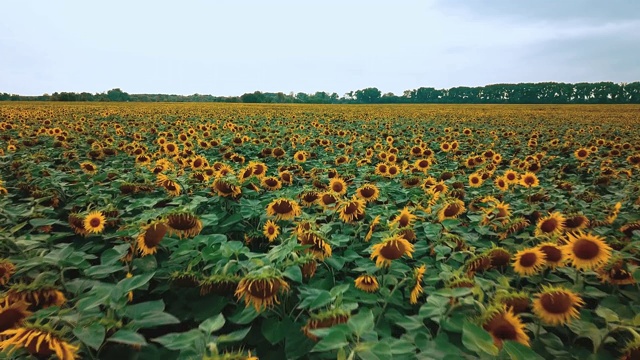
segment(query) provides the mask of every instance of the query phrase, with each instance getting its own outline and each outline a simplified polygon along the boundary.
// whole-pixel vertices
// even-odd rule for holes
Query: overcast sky
[[[559,0],[517,1],[511,0],[333,1],[206,1],[86,1],[7,1],[3,3],[0,25],[0,92],[36,95],[58,91],[101,92],[118,87],[129,93],[150,93],[236,95],[257,90],[265,92],[345,92],[374,86],[385,92],[400,94],[405,90],[423,86],[440,88],[506,83],[551,81],[564,82],[602,81],[627,82],[640,80],[640,0]]]

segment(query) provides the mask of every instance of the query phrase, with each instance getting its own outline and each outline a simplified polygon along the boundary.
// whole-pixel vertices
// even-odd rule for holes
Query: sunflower
[[[497,177],[494,181],[495,186],[501,191],[507,191],[509,187],[509,183],[504,175],[499,177]]]
[[[346,223],[351,223],[360,220],[364,217],[366,201],[354,196],[348,201],[342,201],[339,205],[337,209],[341,220],[342,220]]]
[[[355,279],[355,287],[363,291],[371,293],[376,292],[379,288],[379,284],[375,276],[364,274]]]
[[[539,186],[539,181],[537,177],[534,173],[530,172],[526,172],[526,173],[521,175],[519,183],[523,186],[528,188],[535,187]]]
[[[515,271],[522,276],[529,276],[534,274],[540,271],[545,263],[545,255],[540,249],[536,248],[528,248],[517,252],[514,257],[513,267]]]
[[[264,177],[261,179],[261,183],[262,187],[270,191],[274,191],[279,189],[282,188],[282,184],[279,179],[273,176],[267,176],[269,177]]]
[[[161,220],[156,220],[142,227],[141,231],[137,238],[137,248],[140,254],[144,256],[157,253],[157,248],[160,243],[166,234],[169,230],[169,228],[165,222]]]
[[[551,325],[562,325],[567,323],[573,318],[579,318],[579,313],[578,308],[584,305],[584,302],[579,295],[565,288],[552,286],[544,286],[540,293],[535,294],[533,304],[533,312],[541,319],[545,322]]]
[[[415,281],[415,284],[410,294],[410,304],[417,304],[417,300],[420,295],[423,294],[422,282],[424,275],[426,271],[426,265],[422,264],[420,267],[414,268],[413,273]]]
[[[317,202],[320,196],[321,195],[317,192],[312,190],[311,191],[307,191],[300,194],[299,198],[301,202],[302,206],[308,207],[311,206]]]
[[[602,266],[596,270],[601,281],[616,285],[626,285],[635,284],[635,280],[632,273],[629,270],[625,263],[623,259],[617,258],[619,259],[613,259],[608,263]]]
[[[251,166],[253,171],[252,172],[253,176],[255,176],[260,179],[265,176],[268,169],[268,168],[264,163],[260,162],[251,162],[250,161],[249,166]]]
[[[629,341],[621,351],[623,355],[618,359],[622,360],[636,360],[640,358],[640,339],[636,336],[633,340]]]
[[[310,330],[330,328],[335,325],[346,323],[350,317],[350,313],[346,311],[339,309],[333,309],[317,314],[312,314],[306,324],[302,329],[303,333],[309,338],[314,341],[319,341],[318,337],[313,334]]]
[[[175,234],[181,239],[183,238],[194,237],[200,233],[203,227],[202,221],[197,216],[191,212],[185,211],[176,211],[166,216],[166,225],[168,225],[168,230],[169,234]]]
[[[377,215],[370,224],[369,229],[364,239],[365,242],[371,241],[370,240],[376,227],[380,222],[380,215]]]
[[[414,167],[418,169],[424,173],[426,173],[431,165],[431,161],[428,159],[419,159],[414,162]]]
[[[401,258],[404,254],[411,258],[414,250],[414,246],[400,235],[396,235],[391,237],[386,238],[380,243],[373,245],[372,249],[371,260],[376,259],[376,267],[388,267],[392,261]]]
[[[476,173],[472,173],[469,177],[468,180],[469,186],[472,187],[476,188],[481,186],[483,182],[482,176],[480,174]]]
[[[487,314],[485,315],[482,323],[482,327],[491,334],[495,345],[499,348],[501,348],[504,341],[514,341],[526,346],[529,346],[529,338],[524,331],[525,327],[518,315],[514,314],[513,310],[503,305],[496,308],[487,310]]]
[[[33,283],[29,284],[13,284],[6,293],[6,297],[10,303],[15,303],[19,301],[23,301],[30,305],[30,309],[33,310],[55,306],[59,307],[65,304],[67,300],[65,296],[61,291],[54,287],[49,285],[41,285]]]
[[[80,164],[80,167],[83,172],[89,175],[93,175],[96,174],[97,170],[98,169],[96,165],[89,161],[85,161]]]
[[[280,173],[279,171],[279,176],[280,180],[283,184],[290,185],[293,183],[294,178],[291,172],[289,171],[281,171]]]
[[[373,184],[365,184],[361,186],[356,190],[356,196],[364,200],[368,203],[372,202],[378,199],[380,192],[377,186]]]
[[[574,157],[575,156],[577,160],[583,161],[586,160],[590,153],[589,149],[583,148],[579,148],[581,149],[577,149],[574,153]]]
[[[589,219],[585,216],[581,214],[575,214],[573,215],[568,215],[565,219],[564,225],[566,231],[578,231],[587,228],[589,225]]]
[[[165,189],[170,196],[176,196],[180,195],[181,190],[181,186],[176,182],[170,179],[167,175],[161,173],[157,175],[156,185]]]
[[[96,233],[94,234],[100,233],[105,229],[106,218],[102,212],[103,211],[93,211],[86,216],[83,221],[83,226],[84,230],[88,233]]]
[[[7,284],[11,277],[15,272],[15,265],[10,261],[6,259],[0,259],[0,285],[4,286],[5,285]]]
[[[273,242],[278,236],[280,233],[280,228],[276,223],[271,220],[268,220],[265,224],[263,228],[263,234],[268,238],[269,242]]]
[[[562,247],[563,253],[576,269],[587,270],[595,269],[608,262],[611,257],[611,247],[606,243],[604,238],[599,236],[579,231],[567,234],[567,244]]]
[[[318,232],[312,231],[308,231],[304,232],[300,232],[297,236],[299,242],[303,245],[310,245],[306,252],[311,254],[318,260],[323,260],[328,257],[332,256],[332,250],[329,244],[322,237]]]
[[[463,201],[459,199],[455,198],[456,199],[451,199],[446,202],[438,212],[438,220],[441,222],[447,219],[454,219],[466,211]]]
[[[511,259],[511,253],[507,250],[501,247],[493,247],[485,253],[489,257],[491,266],[495,268],[502,267],[508,265]]]
[[[555,243],[551,242],[543,242],[536,247],[545,254],[545,261],[546,265],[552,268],[554,268],[564,265],[565,257],[563,253],[562,247]]]
[[[347,187],[346,183],[343,179],[336,177],[335,177],[330,180],[329,185],[329,189],[336,194],[341,195],[345,194],[347,191]]]
[[[566,219],[560,212],[553,212],[547,216],[539,219],[536,225],[535,236],[540,236],[555,237],[561,235],[564,230],[565,223]]]
[[[527,311],[529,307],[530,301],[530,295],[523,291],[499,291],[495,297],[495,302],[497,303],[506,305],[506,307],[512,310],[516,314],[522,313]]]
[[[22,348],[25,349],[32,355],[39,358],[48,358],[55,353],[59,360],[75,360],[79,347],[70,344],[53,331],[44,327],[37,327],[31,324],[26,324],[16,329],[9,329],[0,333],[0,338],[4,339],[0,344],[0,350],[5,351],[7,355],[11,355],[15,350]]]
[[[408,208],[409,207],[404,207],[399,214],[395,216],[391,222],[389,223],[390,227],[396,226],[396,225],[400,228],[411,226],[413,222],[417,219],[417,216],[412,213]]]
[[[283,198],[278,198],[269,203],[266,209],[267,216],[273,216],[277,220],[291,220],[297,216],[301,215],[301,209],[296,201]]]
[[[517,172],[513,170],[509,169],[504,172],[503,176],[509,184],[517,184],[519,181],[519,176]]]
[[[339,200],[338,196],[332,192],[328,191],[321,193],[318,199],[318,203],[325,209],[327,209],[332,208],[336,206]]]
[[[0,332],[13,328],[21,324],[23,320],[32,314],[30,311],[28,311],[29,304],[23,301],[17,301],[11,302],[8,297],[0,300]]]
[[[224,179],[215,179],[211,186],[212,191],[216,193],[218,196],[225,197],[230,197],[235,198],[239,196],[242,192],[242,190],[239,186],[235,185],[228,181]]]
[[[215,274],[201,280],[199,284],[200,288],[200,295],[204,296],[210,293],[222,296],[232,295],[236,290],[238,284],[240,280],[240,277],[236,275],[222,274]]]
[[[377,175],[385,176],[387,175],[389,166],[386,164],[384,163],[380,163],[376,165],[374,173]]]
[[[294,155],[294,160],[297,162],[302,163],[306,161],[308,156],[307,152],[303,151],[297,151]]]
[[[274,304],[279,304],[278,293],[288,292],[289,286],[285,280],[278,274],[274,271],[267,271],[267,272],[247,274],[239,283],[235,292],[235,296],[239,299],[244,298],[246,308],[252,304],[257,312],[261,312]]]

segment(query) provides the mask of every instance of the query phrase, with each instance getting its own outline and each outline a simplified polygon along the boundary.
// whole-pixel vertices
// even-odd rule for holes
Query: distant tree
[[[375,87],[371,88],[367,88],[355,91],[355,97],[358,102],[365,103],[374,103],[378,102],[381,97],[381,91]]]

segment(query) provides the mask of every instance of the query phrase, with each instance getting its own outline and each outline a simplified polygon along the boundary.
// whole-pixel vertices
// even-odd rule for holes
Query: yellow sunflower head
[[[169,234],[176,235],[181,239],[184,238],[194,237],[200,233],[203,227],[202,221],[193,213],[189,211],[176,211],[166,215],[166,224],[168,227]]]
[[[553,242],[543,242],[536,247],[545,254],[545,261],[546,265],[552,268],[555,268],[563,265],[566,258],[564,254],[561,246]]]
[[[562,234],[564,230],[566,219],[561,213],[556,211],[552,213],[545,217],[539,219],[536,225],[535,236],[539,236],[556,237]]]
[[[380,192],[377,186],[373,184],[366,184],[359,187],[356,191],[356,196],[366,201],[367,203],[372,202],[378,199]]]
[[[302,213],[300,207],[296,201],[283,198],[278,198],[269,203],[266,209],[267,216],[275,217],[276,220],[291,220],[298,216]]]
[[[483,317],[482,326],[485,330],[491,334],[495,345],[499,348],[501,348],[504,341],[514,341],[529,347],[529,336],[524,332],[525,328],[524,324],[518,315],[514,314],[513,310],[504,305],[500,305],[489,309],[485,313]]]
[[[589,270],[597,268],[610,260],[612,248],[606,243],[604,238],[599,236],[579,231],[578,232],[568,233],[566,238],[567,242],[562,248],[564,254],[569,262],[576,268],[582,270]]]
[[[452,198],[447,201],[438,212],[438,220],[441,222],[447,219],[454,219],[456,218],[466,211],[466,209],[463,201],[456,198]]]
[[[540,249],[536,248],[529,248],[518,251],[515,255],[513,265],[514,271],[523,276],[530,276],[535,274],[539,272],[543,267],[545,263],[545,255]]]
[[[342,201],[337,208],[338,214],[339,212],[340,219],[346,223],[350,223],[355,222],[364,218],[366,201],[354,196],[353,196],[350,200],[346,201]]]
[[[526,172],[526,173],[521,175],[519,183],[523,186],[527,188],[530,188],[539,186],[539,181],[537,177],[534,173],[530,172]]]
[[[50,358],[54,353],[60,360],[76,360],[79,347],[71,344],[65,340],[57,333],[48,327],[31,324],[23,324],[22,326],[14,329],[8,329],[1,333],[3,341],[0,341],[0,349],[5,350],[7,355],[11,355],[15,351],[22,348],[26,350],[32,355],[38,358]]]
[[[399,214],[395,216],[389,224],[391,227],[396,226],[399,228],[409,227],[418,217],[410,211],[408,207],[404,207]]]
[[[331,327],[335,325],[346,323],[350,317],[350,312],[340,309],[332,309],[316,314],[312,314],[306,324],[302,329],[303,333],[312,340],[317,341],[318,337],[314,335],[311,331],[312,330]]]
[[[379,284],[376,277],[368,274],[363,274],[355,279],[355,286],[360,290],[371,293],[376,292],[379,288]]]
[[[533,308],[533,312],[546,323],[552,325],[560,325],[568,323],[571,319],[579,317],[579,308],[585,304],[580,296],[572,291],[561,287],[549,286],[543,286],[542,291],[534,295]]]
[[[96,234],[100,233],[104,230],[106,222],[106,218],[102,212],[103,211],[92,211],[84,218],[83,222],[83,226],[84,230],[88,233],[92,233]]]
[[[136,240],[137,248],[140,254],[143,256],[155,254],[160,243],[166,234],[170,229],[164,220],[155,220],[143,226]]]
[[[12,301],[8,298],[0,299],[0,333],[6,330],[19,326],[23,321],[26,318],[32,314],[30,311],[28,311],[29,304],[21,300]]]
[[[270,220],[268,220],[265,224],[263,228],[263,233],[268,240],[269,242],[273,242],[278,236],[280,233],[280,227],[274,221]]]
[[[405,255],[411,258],[414,250],[414,246],[400,235],[395,235],[384,239],[383,241],[372,246],[372,253],[370,257],[373,261],[375,259],[377,267],[386,267],[390,266],[392,260],[398,259]]]
[[[281,275],[274,271],[262,271],[260,272],[247,274],[239,283],[235,292],[235,296],[239,299],[244,299],[246,307],[252,305],[258,313],[276,304],[279,304],[278,294],[289,291],[289,284],[283,279]]]

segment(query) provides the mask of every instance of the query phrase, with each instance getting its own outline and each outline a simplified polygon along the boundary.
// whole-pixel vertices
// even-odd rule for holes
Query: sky
[[[83,1],[34,1],[5,1],[0,26],[0,92],[34,95],[65,91],[98,93],[117,87],[129,93],[208,94],[223,96],[240,95],[247,92],[335,92],[342,96],[345,92],[371,87],[401,95],[404,90],[426,87],[444,88],[518,82],[630,82],[640,80],[640,1],[632,0],[506,0],[336,1],[216,1],[212,0],[154,1],[139,0]]]

